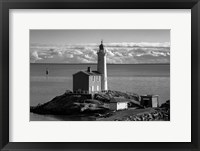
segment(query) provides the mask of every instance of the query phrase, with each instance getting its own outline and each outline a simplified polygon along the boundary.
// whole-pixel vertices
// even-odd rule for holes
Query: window
[[[97,81],[100,81],[100,76],[97,76]]]
[[[94,86],[92,86],[92,93],[94,90]]]
[[[97,86],[97,91],[99,91],[99,86]]]
[[[95,81],[95,76],[92,76],[92,81]]]

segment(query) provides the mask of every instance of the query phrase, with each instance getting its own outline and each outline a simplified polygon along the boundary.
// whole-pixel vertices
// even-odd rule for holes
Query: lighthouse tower
[[[102,74],[101,81],[101,90],[107,90],[107,72],[106,57],[106,50],[104,48],[103,41],[101,41],[101,44],[99,46],[99,51],[97,52],[98,58],[98,60],[97,71]]]

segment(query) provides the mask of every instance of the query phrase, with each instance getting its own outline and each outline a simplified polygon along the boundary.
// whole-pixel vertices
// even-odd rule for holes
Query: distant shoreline
[[[40,65],[97,65],[97,63],[30,63],[30,65],[37,65],[35,64]],[[107,65],[170,65],[170,63],[144,63],[138,64],[140,63],[136,64],[113,64],[107,63]]]

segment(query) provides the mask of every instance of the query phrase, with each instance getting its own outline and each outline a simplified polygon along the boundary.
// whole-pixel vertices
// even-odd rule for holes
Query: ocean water
[[[123,65],[115,64],[107,64],[108,72],[108,89],[113,90],[117,90],[125,92],[132,92],[136,93],[140,95],[147,94],[152,94],[159,95],[159,100],[160,104],[164,103],[166,100],[170,99],[170,65],[164,64],[157,65],[153,64],[134,65],[132,64]],[[86,70],[89,65],[95,71],[97,67],[96,64],[30,64],[30,105],[33,106],[47,102],[54,98],[54,97],[63,94],[67,90],[72,90],[72,74],[73,74],[81,70]],[[54,116],[43,116],[37,115],[30,113],[30,120],[56,120],[67,119],[63,118],[59,119]],[[45,74],[46,72],[47,67],[49,71],[49,75],[47,78]],[[85,120],[81,117],[80,119]]]

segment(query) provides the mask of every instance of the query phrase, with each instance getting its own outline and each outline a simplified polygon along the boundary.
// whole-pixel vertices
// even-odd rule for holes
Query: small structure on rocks
[[[128,108],[128,106],[129,100],[121,97],[113,97],[112,99],[111,97],[110,104],[110,109],[113,110],[123,110]]]
[[[140,104],[145,107],[159,107],[159,104],[158,95],[142,95],[141,98],[141,103]]]

